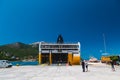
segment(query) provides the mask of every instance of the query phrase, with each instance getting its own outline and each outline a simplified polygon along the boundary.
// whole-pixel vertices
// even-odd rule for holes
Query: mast
[[[103,36],[104,46],[104,53],[106,53],[106,45],[105,36],[103,32]]]

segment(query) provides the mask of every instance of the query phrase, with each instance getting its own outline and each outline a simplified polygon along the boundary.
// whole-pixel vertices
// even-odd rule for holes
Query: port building
[[[62,63],[60,64],[64,63],[63,64],[69,63],[73,65],[79,65],[80,63],[80,42],[74,43],[64,43],[63,39],[61,35],[59,35],[56,43],[52,43],[40,42],[39,45],[39,59],[38,57],[39,61],[39,64],[46,64],[46,63],[51,64],[55,64]]]

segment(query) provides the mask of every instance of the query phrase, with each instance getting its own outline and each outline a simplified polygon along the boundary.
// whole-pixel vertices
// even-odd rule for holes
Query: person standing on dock
[[[85,71],[85,62],[86,61],[82,60],[82,67],[84,73]]]
[[[111,65],[112,71],[115,71],[114,62],[112,59],[110,63],[112,64]]]
[[[85,61],[86,72],[88,72],[88,61]]]

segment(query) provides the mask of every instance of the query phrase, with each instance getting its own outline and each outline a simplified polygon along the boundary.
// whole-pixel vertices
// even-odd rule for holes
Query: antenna
[[[106,45],[105,36],[103,32],[103,36],[104,44],[104,53],[106,53]]]

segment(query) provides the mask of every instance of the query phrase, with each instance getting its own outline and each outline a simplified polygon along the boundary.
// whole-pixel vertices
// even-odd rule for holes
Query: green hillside
[[[0,46],[0,59],[15,60],[26,60],[35,59],[33,60],[37,59],[38,53],[38,45],[36,46],[26,44],[18,42],[17,43],[9,44]]]

